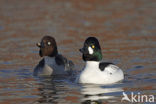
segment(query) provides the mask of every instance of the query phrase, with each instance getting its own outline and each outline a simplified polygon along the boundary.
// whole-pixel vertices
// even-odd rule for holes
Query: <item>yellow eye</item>
[[[92,48],[95,48],[94,44],[93,46],[92,44]]]

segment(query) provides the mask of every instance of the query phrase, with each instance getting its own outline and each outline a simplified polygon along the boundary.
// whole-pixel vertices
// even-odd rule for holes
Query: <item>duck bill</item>
[[[78,50],[83,54],[87,54],[88,52],[89,51],[85,48],[82,48]]]
[[[36,42],[36,46],[40,48],[41,48],[41,43],[39,41],[37,44]]]
[[[35,45],[40,48],[45,48],[44,43],[40,42],[42,43],[39,42]]]

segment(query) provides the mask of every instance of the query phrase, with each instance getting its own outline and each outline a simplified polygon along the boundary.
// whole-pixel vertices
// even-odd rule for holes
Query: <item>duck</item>
[[[44,36],[41,40],[41,42],[39,42],[36,44],[39,49],[39,56],[42,57],[43,57],[35,67],[34,70],[33,75],[36,76],[45,75],[43,76],[59,75],[71,75],[74,67],[74,63],[70,60],[69,60],[65,57],[62,55],[58,53],[57,45],[54,37],[50,36],[46,35],[48,36]]]
[[[85,65],[83,69],[80,73],[76,79],[76,82],[81,83],[98,84],[110,84],[118,82],[123,80],[124,78],[124,74],[122,70],[117,66],[114,64],[110,62],[103,62],[102,59],[102,54],[100,45],[98,39],[94,37],[89,37],[85,40],[83,48],[79,49],[82,54],[82,58],[85,62]]]

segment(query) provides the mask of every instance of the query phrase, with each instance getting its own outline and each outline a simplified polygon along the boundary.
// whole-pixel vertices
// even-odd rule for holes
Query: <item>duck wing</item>
[[[65,67],[65,71],[69,72],[68,73],[68,74],[72,74],[74,66],[74,63],[70,60],[67,59],[67,58],[60,54],[58,54],[55,58],[56,63],[59,65],[64,65]]]
[[[100,62],[99,67],[100,70],[102,71],[106,70],[104,69],[110,65],[115,65],[113,63],[107,62]]]

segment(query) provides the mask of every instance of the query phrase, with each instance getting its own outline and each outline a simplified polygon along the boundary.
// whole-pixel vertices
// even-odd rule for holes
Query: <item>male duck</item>
[[[124,75],[122,70],[117,66],[112,63],[106,62],[101,62],[102,58],[102,55],[100,46],[98,40],[94,37],[91,37],[87,38],[84,44],[84,47],[79,51],[83,53],[83,59],[86,63],[86,64],[83,70],[80,74],[77,80],[79,83],[85,83],[102,84],[109,84],[114,83],[120,81],[124,79]]]
[[[35,76],[42,75],[53,75],[64,74],[68,75],[72,74],[72,71],[74,66],[73,62],[69,60],[60,54],[58,54],[58,52],[56,42],[54,38],[50,36],[44,36],[39,44],[38,42],[37,45],[40,48],[39,53],[40,56],[43,57],[43,58],[35,68],[34,71],[33,75]]]

